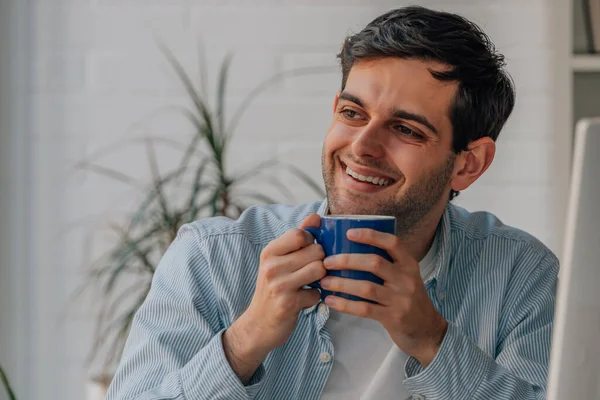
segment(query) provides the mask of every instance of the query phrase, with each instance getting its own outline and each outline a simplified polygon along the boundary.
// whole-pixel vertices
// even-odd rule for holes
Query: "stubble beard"
[[[322,168],[328,203],[329,210],[331,214],[387,215],[396,217],[397,223],[397,235],[402,236],[408,236],[417,228],[420,223],[440,201],[443,196],[447,196],[447,186],[452,176],[456,154],[452,152],[441,166],[431,172],[418,183],[408,187],[401,196],[395,195],[382,198],[374,194],[357,194],[346,191],[343,195],[340,189],[335,184],[335,172],[339,168],[333,158],[332,165],[327,166],[325,152],[322,152]],[[402,176],[395,184],[404,180]]]

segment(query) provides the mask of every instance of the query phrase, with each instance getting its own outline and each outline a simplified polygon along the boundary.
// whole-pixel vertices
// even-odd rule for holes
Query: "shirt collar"
[[[317,214],[322,217],[328,214],[328,200],[325,198],[322,202],[320,206],[317,211]]]
[[[444,296],[446,292],[448,271],[451,257],[451,231],[450,204],[449,202],[445,209],[436,233],[438,242],[438,250],[435,262],[436,266],[431,276],[431,280],[435,280],[437,296]]]

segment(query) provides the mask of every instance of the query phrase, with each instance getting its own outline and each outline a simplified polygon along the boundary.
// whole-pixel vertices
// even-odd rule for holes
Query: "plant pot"
[[[110,383],[112,380],[112,376],[106,375],[99,376],[93,377],[87,382],[86,389],[85,400],[105,400],[108,390]]]

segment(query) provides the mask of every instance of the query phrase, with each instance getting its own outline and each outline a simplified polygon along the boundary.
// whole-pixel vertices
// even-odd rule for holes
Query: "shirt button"
[[[318,307],[318,311],[321,315],[325,315],[327,311],[327,307],[324,303],[320,303]]]
[[[445,299],[445,293],[443,292],[441,293],[440,293],[438,297],[439,297],[439,300],[444,301]]]
[[[330,362],[331,360],[331,355],[327,352],[322,352],[319,357],[320,361],[324,363]]]
[[[419,394],[415,394],[413,397],[413,399],[418,400],[426,400],[425,397]]]

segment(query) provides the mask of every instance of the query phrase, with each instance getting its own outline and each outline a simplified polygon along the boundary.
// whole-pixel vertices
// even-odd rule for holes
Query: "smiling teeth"
[[[356,179],[360,181],[368,182],[376,185],[383,186],[387,186],[390,182],[390,180],[385,178],[379,177],[364,176],[357,173],[353,171],[348,167],[346,167],[346,173]]]

